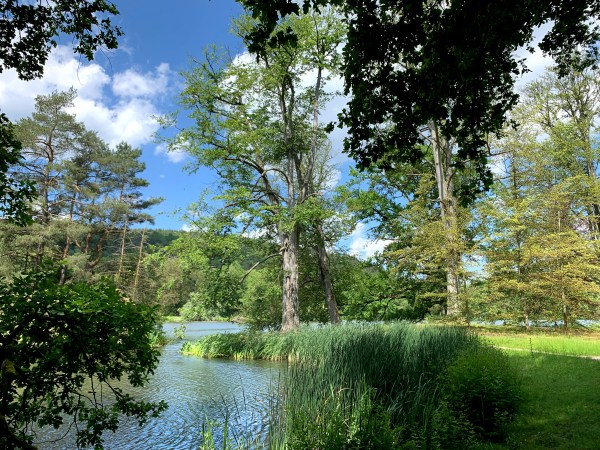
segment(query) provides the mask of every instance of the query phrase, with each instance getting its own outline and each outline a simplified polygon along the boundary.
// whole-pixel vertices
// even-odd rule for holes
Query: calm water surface
[[[270,404],[269,393],[278,380],[280,364],[262,361],[236,361],[217,359],[204,359],[180,355],[182,340],[165,346],[155,374],[143,389],[134,389],[128,386],[127,391],[146,401],[166,401],[170,406],[159,418],[153,419],[140,428],[136,421],[124,420],[116,433],[105,434],[105,448],[113,450],[179,450],[198,449],[202,442],[202,427],[208,418],[215,423],[216,440],[221,440],[222,425],[226,416],[233,434],[244,434],[247,439],[266,433],[266,417]],[[205,322],[194,322],[186,324],[185,340],[194,340],[209,334],[241,331],[241,326],[229,323]],[[59,436],[59,432],[53,431],[38,437],[39,448],[45,450],[70,450],[75,448],[74,439],[69,438],[53,443],[47,442]],[[174,328],[181,325],[169,323],[164,325],[167,336],[172,337]]]

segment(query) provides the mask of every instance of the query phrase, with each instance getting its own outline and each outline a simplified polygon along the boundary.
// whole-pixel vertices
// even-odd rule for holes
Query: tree
[[[487,165],[487,137],[503,129],[507,113],[517,102],[514,86],[516,76],[526,71],[523,61],[516,59],[515,50],[531,44],[534,28],[553,20],[553,27],[540,42],[540,48],[554,57],[563,71],[572,63],[586,65],[597,54],[598,25],[590,25],[589,17],[600,17],[600,3],[591,0],[574,3],[561,0],[515,3],[507,0],[491,3],[474,0],[465,1],[453,0],[446,1],[306,0],[301,3],[304,11],[329,5],[338,5],[348,21],[348,35],[344,53],[345,93],[353,95],[340,118],[341,124],[349,129],[344,149],[364,168],[372,164],[412,163],[421,159],[425,148],[430,147],[435,161],[435,173],[442,220],[450,247],[456,234],[458,198],[466,202],[491,185],[492,177]],[[281,17],[299,14],[301,4],[290,0],[240,0],[258,21],[247,37],[253,42],[249,49],[261,55],[270,47],[297,43],[299,38],[290,27],[275,29]],[[449,252],[446,264],[448,313],[457,314],[459,310],[459,276],[460,254]],[[454,181],[461,170],[471,177],[461,190],[455,190]],[[589,47],[586,59],[573,58],[573,51],[581,44]]]
[[[125,376],[134,387],[143,385],[158,363],[159,351],[152,345],[151,338],[158,326],[152,309],[125,301],[114,286],[104,280],[93,285],[83,283],[66,285],[59,284],[59,269],[47,267],[37,273],[29,272],[0,285],[0,445],[6,448],[35,449],[30,431],[33,425],[58,427],[69,420],[77,423],[77,445],[102,448],[102,431],[116,430],[120,413],[135,417],[142,423],[150,417],[154,417],[167,406],[163,403],[151,403],[136,400],[111,383]]]
[[[507,130],[504,138],[495,144],[502,156],[497,172],[498,179],[491,197],[480,205],[480,215],[489,221],[484,244],[484,254],[487,258],[488,288],[492,299],[502,304],[506,316],[529,327],[531,319],[561,320],[566,331],[574,318],[595,318],[599,291],[598,284],[597,210],[600,188],[597,176],[597,154],[594,125],[599,113],[597,102],[597,75],[592,71],[573,70],[560,79],[552,71],[526,87],[523,104],[513,112],[513,119],[519,123],[518,129]]]
[[[90,145],[84,125],[76,120],[75,116],[65,111],[66,108],[71,107],[76,96],[76,91],[72,89],[67,92],[55,92],[47,96],[41,95],[36,97],[36,110],[30,117],[20,120],[16,126],[16,134],[23,147],[23,170],[26,178],[35,182],[37,186],[39,198],[34,211],[36,222],[42,224],[48,224],[51,218],[57,216],[62,212],[64,203],[64,195],[62,190],[63,162],[74,152]]]
[[[137,176],[145,170],[145,164],[139,160],[142,154],[141,149],[135,149],[123,141],[113,151],[108,153],[105,162],[107,191],[108,195],[106,201],[111,226],[120,231],[120,246],[115,280],[118,284],[124,271],[124,266],[128,232],[132,226],[148,222],[153,223],[153,216],[143,211],[163,201],[163,198],[144,198],[140,189],[149,185],[148,181]]]
[[[341,34],[339,23],[333,15],[324,19],[308,16],[292,20],[290,25],[306,38],[303,46],[275,49],[262,55],[258,61],[223,62],[213,53],[207,55],[207,60],[186,74],[186,88],[182,94],[182,105],[191,111],[195,125],[179,134],[172,145],[183,145],[197,158],[198,164],[214,168],[220,176],[223,193],[218,197],[225,205],[222,215],[224,228],[235,230],[238,226],[244,231],[263,230],[276,235],[282,263],[282,330],[289,330],[299,325],[298,280],[298,263],[302,218],[315,218],[314,208],[319,204],[311,200],[319,193],[315,184],[319,152],[326,147],[322,128],[318,123],[318,115],[325,99],[322,86],[326,76],[325,71],[333,67]],[[302,77],[317,71],[315,84],[308,88],[302,86]],[[239,23],[240,27],[247,27],[247,20]]]
[[[422,160],[411,164],[399,164],[383,169],[374,164],[367,170],[360,172],[353,170],[351,180],[338,191],[357,220],[373,222],[372,232],[378,239],[389,241],[381,257],[388,269],[395,274],[398,282],[410,286],[413,294],[410,304],[420,314],[437,314],[456,306],[449,303],[449,293],[454,294],[450,299],[458,301],[458,288],[464,284],[464,268],[463,259],[470,249],[468,224],[470,215],[466,209],[456,205],[452,227],[448,228],[442,205],[438,201],[435,172],[435,162],[431,152],[427,152]],[[459,186],[462,179],[457,176],[454,182]],[[449,262],[453,263],[449,271]]]
[[[33,198],[35,193],[33,188],[32,183],[16,178],[10,171],[11,167],[17,165],[20,161],[21,157],[20,153],[21,145],[14,135],[14,127],[4,114],[0,113],[0,218],[6,218],[11,220],[20,225],[23,225],[31,222],[27,203]]]
[[[539,48],[556,59],[561,74],[572,64],[585,65],[596,55],[599,28],[588,19],[600,16],[600,3],[593,0],[573,2],[562,0],[514,3],[508,0],[488,4],[473,0],[424,1],[328,0],[240,0],[258,22],[248,34],[250,52],[263,53],[266,48],[298,41],[298,37],[290,27],[276,28],[281,18],[300,13],[301,5],[305,12],[312,7],[318,10],[325,5],[337,5],[349,21],[348,37],[344,52],[346,91],[352,93],[352,98],[341,122],[350,128],[347,149],[364,167],[386,154],[403,161],[418,159],[420,151],[416,144],[423,141],[420,128],[436,125],[442,137],[456,140],[458,152],[457,168],[466,158],[476,162],[480,178],[473,181],[473,187],[491,182],[490,174],[485,165],[485,145],[488,134],[500,131],[504,124],[507,112],[515,105],[518,97],[514,92],[515,76],[527,69],[514,53],[523,46],[531,49],[534,29],[552,21],[552,27],[540,41]],[[586,59],[574,57],[573,52],[580,45],[586,46]],[[380,124],[391,124],[389,128],[381,130]]]
[[[144,198],[142,190],[149,183],[138,175],[146,168],[140,160],[141,150],[133,148],[125,142],[112,149],[92,131],[88,130],[68,110],[77,93],[72,89],[66,92],[57,92],[36,98],[36,110],[32,115],[19,121],[15,127],[15,133],[23,143],[21,164],[13,177],[31,182],[38,192],[32,208],[33,224],[20,229],[3,224],[5,231],[15,237],[8,246],[18,257],[12,259],[15,271],[38,264],[45,258],[65,261],[61,279],[65,283],[68,269],[72,278],[91,280],[98,271],[115,276],[120,287],[133,294],[136,283],[135,276],[130,280],[123,277],[127,264],[139,266],[140,245],[137,239],[130,240],[132,227],[154,220],[145,210],[162,201],[158,198]],[[137,258],[125,258],[130,246],[135,246]],[[114,250],[117,259],[110,259]],[[101,268],[100,262],[107,262]]]
[[[589,233],[597,240],[600,236],[600,183],[598,171],[600,160],[598,145],[596,120],[600,115],[600,74],[598,69],[572,69],[559,78],[556,69],[549,70],[541,77],[527,86],[524,93],[522,117],[532,126],[536,127],[539,134],[548,134],[554,144],[548,148],[547,161],[551,161],[559,173],[559,178],[572,177],[580,177],[582,184],[578,191],[586,205],[587,227]]]
[[[116,15],[118,11],[114,4],[103,0],[61,0],[45,3],[16,0],[2,2],[0,26],[0,73],[13,67],[20,79],[29,80],[42,77],[44,65],[52,48],[57,45],[55,38],[58,34],[72,35],[75,45],[73,50],[91,60],[96,50],[104,46],[109,49],[115,49],[118,43],[117,39],[122,33],[121,29],[113,26],[109,18],[103,14]],[[13,127],[5,115],[0,112],[0,210],[5,218],[9,218],[20,224],[28,223],[27,201],[33,197],[33,191],[30,184],[17,182],[7,174],[10,167],[18,164],[20,160],[20,144],[13,134]]]

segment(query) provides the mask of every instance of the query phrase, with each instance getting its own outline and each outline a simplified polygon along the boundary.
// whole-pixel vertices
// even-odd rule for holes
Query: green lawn
[[[597,334],[568,336],[558,335],[496,334],[483,333],[484,339],[494,345],[499,347],[529,350],[536,352],[542,352],[555,353],[563,355],[573,355],[600,356],[600,339]]]
[[[521,352],[507,352],[512,360],[521,368],[525,400],[522,409],[512,426],[508,443],[494,448],[513,449],[568,449],[579,450],[600,448],[600,361],[575,357],[525,353]]]

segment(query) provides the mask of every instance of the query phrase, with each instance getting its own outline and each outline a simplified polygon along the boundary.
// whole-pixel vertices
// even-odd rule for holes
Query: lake
[[[127,391],[146,401],[166,401],[170,406],[159,418],[151,420],[141,428],[134,420],[123,419],[117,433],[105,433],[105,448],[112,450],[183,450],[198,449],[202,441],[202,428],[208,418],[215,423],[214,432],[218,441],[222,439],[222,426],[226,416],[233,435],[243,433],[248,438],[264,435],[267,429],[267,416],[270,406],[270,392],[278,380],[281,363],[262,361],[237,361],[222,359],[204,359],[182,355],[180,351],[182,340],[164,346],[158,367],[147,385],[140,390],[127,387]],[[230,323],[216,322],[192,322],[186,324],[185,340],[195,340],[209,334],[235,332],[242,330],[242,326]],[[65,434],[65,430],[50,430],[35,440],[41,450],[71,450],[75,448],[74,440],[71,436],[57,442],[49,442]],[[163,328],[169,338],[174,337],[173,332],[180,324],[166,323]]]

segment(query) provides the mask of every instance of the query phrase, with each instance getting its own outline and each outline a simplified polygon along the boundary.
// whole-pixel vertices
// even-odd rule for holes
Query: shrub
[[[505,437],[506,425],[512,420],[520,403],[521,395],[519,378],[516,368],[512,366],[507,356],[497,349],[483,346],[463,353],[447,368],[444,378],[443,398],[449,409],[450,413],[456,417],[461,416],[467,419],[476,435],[480,438],[495,441],[500,441]]]
[[[151,343],[158,325],[153,309],[124,300],[118,291],[109,281],[100,281],[92,285],[81,283],[66,285],[59,285],[56,271],[49,269],[17,276],[9,283],[0,284],[0,425],[1,429],[0,448],[27,448],[31,438],[28,434],[33,426],[41,427],[50,425],[57,428],[66,420],[76,421],[77,445],[102,448],[102,431],[117,429],[120,414],[136,417],[141,422],[157,414],[167,406],[163,403],[156,404],[137,400],[111,384],[112,380],[127,377],[133,386],[143,386],[158,363],[159,352]]]

